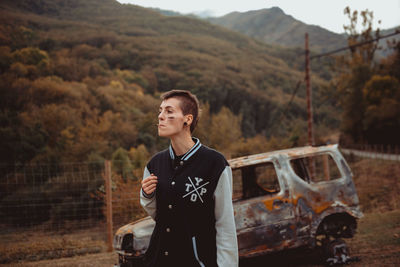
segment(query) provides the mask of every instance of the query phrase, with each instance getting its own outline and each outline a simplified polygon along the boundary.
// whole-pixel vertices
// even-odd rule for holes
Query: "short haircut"
[[[179,99],[180,103],[180,107],[184,115],[192,114],[193,118],[193,122],[190,126],[190,130],[192,134],[197,124],[199,117],[199,102],[196,96],[194,95],[190,92],[186,90],[171,90],[166,92],[161,95],[161,100],[163,101],[170,98],[175,98]]]

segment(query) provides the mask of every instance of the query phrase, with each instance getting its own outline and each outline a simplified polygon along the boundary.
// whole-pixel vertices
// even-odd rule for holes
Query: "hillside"
[[[382,39],[379,41],[379,45],[380,49],[378,51],[378,57],[382,58],[385,57],[386,57],[391,54],[393,50],[388,48],[388,43],[399,42],[400,40],[400,34],[396,35],[395,35],[386,39]],[[381,36],[388,35],[396,32],[400,32],[400,25],[397,27],[391,28],[389,29],[381,30],[380,33]]]
[[[250,11],[242,13],[238,12],[233,12],[222,17],[198,16],[214,24],[239,32],[268,44],[277,45],[284,47],[304,47],[304,35],[307,31],[310,36],[310,49],[318,53],[337,49],[347,45],[347,38],[345,34],[337,34],[315,25],[309,25],[302,22],[285,13],[278,7],[273,8]],[[387,40],[381,40],[378,45],[382,48],[377,51],[377,57],[380,58],[388,56],[392,50],[388,49]],[[154,9],[156,11],[167,16],[186,16],[183,14],[168,10]],[[395,32],[398,27],[387,29],[380,29],[381,36]],[[400,37],[398,35],[391,38],[398,41]]]
[[[301,51],[280,48],[264,44],[246,36],[194,18],[164,16],[155,11],[132,5],[124,5],[112,0],[73,0],[67,1],[35,0],[13,1],[0,1],[1,12],[0,21],[1,71],[0,87],[1,99],[1,161],[22,162],[33,159],[84,160],[110,156],[119,146],[127,150],[144,144],[150,152],[164,146],[166,142],[155,138],[154,120],[160,92],[172,89],[188,89],[197,94],[202,102],[208,104],[211,115],[220,112],[222,107],[228,107],[240,123],[244,138],[260,134],[267,136],[288,136],[294,131],[296,141],[304,131],[306,114],[304,86],[298,93],[290,106],[286,107],[298,82],[304,79],[302,60],[298,61]],[[323,102],[322,89],[326,81],[315,73],[313,79],[316,124],[326,127],[337,127],[338,119],[331,115],[332,103]]]
[[[242,33],[269,44],[275,44],[292,47],[304,47],[304,34],[308,31],[310,40],[310,48],[322,52],[331,50],[346,45],[346,40],[345,36],[334,33],[315,25],[308,25],[286,14],[279,7],[275,7],[268,9],[264,9],[239,13],[241,12],[234,12],[221,17],[213,18],[208,19],[210,22]]]

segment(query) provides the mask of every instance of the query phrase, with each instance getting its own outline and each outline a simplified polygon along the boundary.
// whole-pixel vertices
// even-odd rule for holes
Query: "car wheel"
[[[340,239],[335,239],[331,240],[329,239],[325,239],[322,243],[322,247],[326,261],[326,263],[330,266],[348,263],[351,259],[348,252],[348,248],[347,245],[344,240]]]

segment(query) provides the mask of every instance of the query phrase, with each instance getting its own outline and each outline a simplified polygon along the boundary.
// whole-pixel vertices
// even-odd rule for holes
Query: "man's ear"
[[[186,125],[190,125],[189,126],[192,124],[193,120],[193,115],[191,114],[187,114],[189,115],[185,115],[185,121]]]

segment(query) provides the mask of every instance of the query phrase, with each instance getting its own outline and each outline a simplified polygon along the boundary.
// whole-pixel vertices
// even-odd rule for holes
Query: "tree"
[[[128,180],[126,179],[128,178],[132,178],[132,172],[133,170],[128,151],[122,148],[118,148],[112,155],[112,167],[114,172],[122,176],[124,181]]]
[[[133,173],[135,177],[136,178],[140,178],[147,163],[150,158],[150,154],[147,149],[145,145],[142,144],[137,147],[132,147],[129,152],[129,156],[131,160],[133,168]]]
[[[210,145],[210,139],[209,141],[210,135],[210,129],[211,121],[210,106],[207,102],[206,104],[201,104],[200,109],[199,121],[193,134],[195,136],[200,139],[202,143],[206,145]]]
[[[10,67],[11,72],[16,73],[18,77],[28,77],[32,79],[36,78],[40,76],[47,75],[49,72],[50,60],[48,54],[44,51],[37,48],[31,47],[28,47],[17,50],[12,53],[12,63]]]
[[[212,116],[211,120],[211,124],[209,127],[209,138],[210,146],[222,152],[229,158],[232,150],[236,142],[240,142],[242,138],[241,125],[241,116],[235,116],[227,107],[223,107],[220,112]]]
[[[365,112],[365,106],[363,94],[363,89],[365,85],[369,80],[374,72],[375,64],[373,60],[375,52],[377,48],[377,42],[373,42],[360,46],[353,47],[358,43],[370,41],[374,38],[379,37],[379,28],[375,32],[375,37],[373,36],[372,25],[373,13],[367,10],[361,12],[362,24],[363,29],[359,34],[357,30],[358,14],[357,10],[352,12],[348,6],[344,11],[350,20],[350,24],[343,27],[348,35],[348,45],[352,47],[349,55],[346,55],[338,58],[337,68],[340,69],[340,75],[336,78],[337,86],[337,91],[340,102],[343,109],[342,130],[344,136],[341,140],[342,143],[366,143],[364,134],[363,123]]]
[[[10,37],[13,49],[14,48],[19,49],[28,46],[36,39],[37,39],[37,34],[30,29],[23,26],[19,26],[11,31]]]
[[[5,46],[0,46],[0,71],[4,72],[4,71],[8,69],[12,62],[12,55],[11,50],[9,47]]]
[[[391,45],[394,49],[394,53],[380,62],[374,58],[374,54],[378,46],[378,42],[370,42],[375,38],[379,38],[379,28],[373,34],[372,27],[372,20],[373,16],[372,12],[366,11],[361,12],[363,30],[359,34],[356,29],[358,16],[357,10],[351,13],[350,8],[346,8],[344,13],[348,15],[350,21],[350,25],[344,27],[349,36],[348,40],[349,46],[353,45],[349,55],[340,58],[338,62],[342,72],[337,78],[338,82],[338,94],[340,97],[343,110],[342,130],[341,143],[347,145],[360,143],[377,144],[399,144],[398,136],[400,135],[400,82],[399,78],[400,47],[399,42],[394,41]]]
[[[395,78],[388,75],[384,76],[374,75],[366,84],[363,91],[366,105],[366,109],[363,126],[365,133],[365,138],[369,143],[378,144],[400,144],[398,137],[400,133],[400,82]]]

